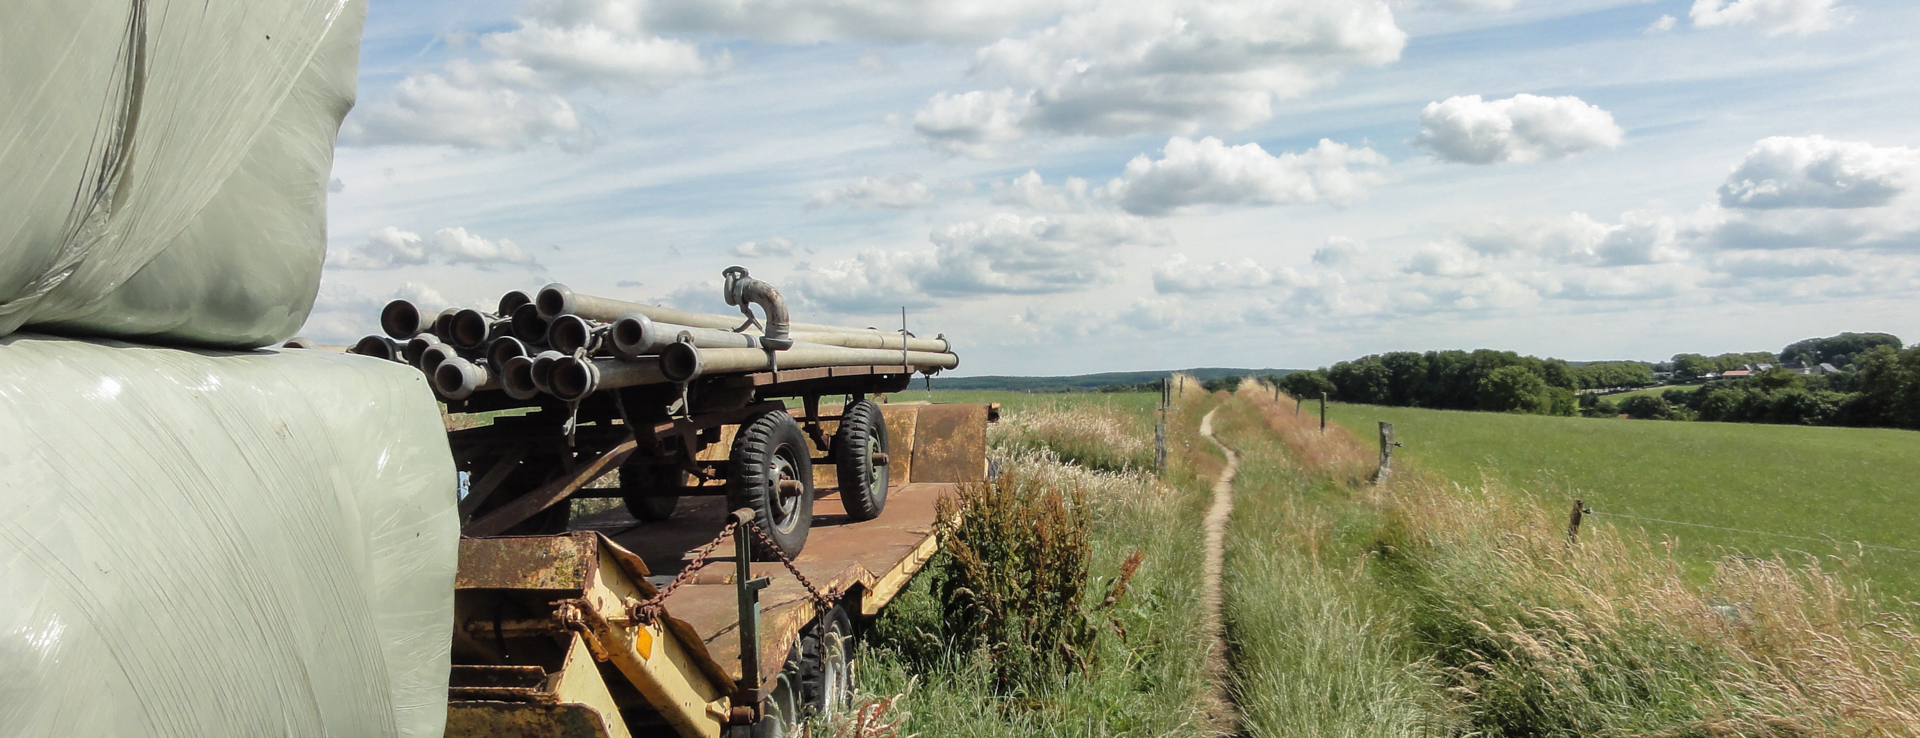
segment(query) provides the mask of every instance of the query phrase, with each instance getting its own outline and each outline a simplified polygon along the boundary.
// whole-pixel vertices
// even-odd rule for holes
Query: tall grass
[[[1056,400],[1028,408],[1006,412],[999,424],[990,427],[990,439],[994,445],[1011,452],[1049,449],[1064,461],[1092,469],[1115,471],[1152,469],[1154,448],[1151,425],[1108,402]]]
[[[1920,736],[1920,640],[1903,608],[1884,605],[1813,557],[1731,558],[1718,562],[1705,584],[1689,578],[1669,543],[1634,529],[1589,523],[1574,542],[1567,539],[1565,515],[1526,492],[1492,481],[1466,487],[1414,469],[1403,469],[1383,484],[1331,489],[1315,507],[1366,525],[1311,556],[1359,572],[1343,586],[1350,600],[1384,613],[1405,660],[1443,686],[1447,706],[1431,708],[1436,720],[1459,721],[1460,731],[1491,736],[1681,735]],[[1346,478],[1351,469],[1308,469],[1307,477]],[[1340,460],[1341,454],[1322,452],[1316,458]]]
[[[1242,733],[1251,738],[1290,736],[1416,736],[1445,734],[1448,711],[1431,683],[1434,675],[1426,662],[1398,644],[1395,633],[1404,623],[1400,613],[1357,594],[1369,587],[1364,544],[1352,537],[1352,529],[1369,527],[1373,519],[1357,506],[1339,504],[1344,482],[1364,477],[1366,464],[1351,438],[1331,427],[1327,436],[1319,435],[1316,416],[1296,416],[1290,397],[1274,403],[1270,391],[1247,387],[1216,416],[1216,432],[1241,452],[1243,463],[1235,485],[1236,505],[1227,549],[1226,614]]]
[[[1074,596],[1074,607],[1095,634],[1066,669],[1033,670],[1044,679],[1009,680],[1003,651],[995,652],[995,638],[951,638],[968,627],[967,608],[950,608],[942,590],[970,567],[1007,570],[1033,566],[1034,562],[980,552],[977,566],[943,553],[872,625],[861,666],[866,689],[877,694],[909,693],[901,706],[909,716],[901,732],[930,736],[1202,736],[1199,697],[1208,686],[1202,672],[1206,644],[1190,606],[1198,598],[1201,552],[1200,522],[1207,499],[1202,475],[1218,467],[1218,457],[1177,455],[1158,477],[1133,464],[1121,473],[1063,461],[1084,426],[1108,427],[1105,415],[1129,417],[1086,395],[1096,408],[1088,413],[1064,401],[1055,410],[1079,421],[1039,420],[1023,425],[1017,434],[995,431],[992,453],[1001,466],[1005,493],[1033,503],[1005,501],[981,507],[1007,517],[989,524],[996,539],[1018,538],[1020,529],[1034,527],[1022,509],[1060,504],[1053,513],[1085,523],[1087,577]],[[1191,437],[1206,403],[1204,393],[1189,392],[1173,410],[1172,449],[1197,448],[1205,443]],[[1151,439],[1151,427],[1135,425],[1131,433]],[[1057,570],[1041,578],[1061,579]]]

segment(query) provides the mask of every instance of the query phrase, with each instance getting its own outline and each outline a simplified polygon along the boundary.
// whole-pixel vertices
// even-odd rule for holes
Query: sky
[[[1310,368],[1381,351],[1494,348],[1582,361],[1762,350],[1843,331],[1883,331],[1920,341],[1920,100],[1911,71],[1920,67],[1920,3],[1865,0],[696,0],[370,0],[356,105],[342,125],[329,193],[328,255],[319,298],[304,335],[341,343],[375,331],[379,305],[400,296],[430,306],[491,306],[502,292],[562,282],[579,292],[724,314],[719,273],[736,263],[782,290],[799,321],[892,328],[947,335],[963,358],[958,374],[1059,374],[1213,366]]]

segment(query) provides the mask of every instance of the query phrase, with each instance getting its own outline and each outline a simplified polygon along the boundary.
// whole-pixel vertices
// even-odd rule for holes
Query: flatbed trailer
[[[784,735],[808,716],[844,708],[850,686],[850,642],[854,621],[879,614],[938,550],[936,501],[962,484],[986,480],[985,428],[999,413],[994,405],[881,404],[890,433],[888,502],[878,518],[856,522],[842,509],[830,466],[816,466],[812,534],[803,550],[789,561],[756,562],[740,534],[751,511],[731,511],[723,497],[689,495],[667,520],[634,521],[618,511],[577,520],[569,532],[544,535],[469,536],[461,542],[447,736],[705,736]],[[696,455],[701,462],[723,457],[735,427],[719,423],[710,443]],[[792,413],[831,426],[816,397]],[[788,381],[832,379],[802,375]]]

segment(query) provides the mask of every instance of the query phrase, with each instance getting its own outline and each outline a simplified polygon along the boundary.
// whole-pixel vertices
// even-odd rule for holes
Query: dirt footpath
[[[1231,673],[1228,662],[1222,615],[1223,602],[1221,592],[1226,531],[1233,504],[1233,482],[1239,466],[1239,456],[1233,449],[1220,442],[1211,432],[1215,409],[1202,418],[1198,433],[1223,451],[1227,462],[1213,486],[1214,500],[1204,522],[1205,554],[1201,607],[1204,631],[1209,641],[1207,672],[1213,686],[1206,699],[1207,728],[1216,734],[1229,735],[1236,733],[1238,717],[1230,689]]]

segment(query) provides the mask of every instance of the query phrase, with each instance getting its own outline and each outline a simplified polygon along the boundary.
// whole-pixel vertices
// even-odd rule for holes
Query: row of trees
[[[1646,419],[1920,428],[1920,346],[1904,350],[1899,337],[1882,333],[1844,333],[1790,344],[1782,353],[1679,354],[1669,364],[1678,379],[1688,380],[1753,364],[1779,364],[1785,356],[1796,362],[1833,364],[1839,372],[1811,376],[1776,367],[1746,379],[1718,381],[1699,388],[1676,388],[1660,394],[1638,394],[1616,401],[1580,390],[1645,387],[1655,384],[1654,364],[1639,362],[1598,362],[1581,365],[1493,350],[1384,353],[1338,363],[1326,369],[1292,373],[1276,380],[1283,390],[1298,398],[1328,397],[1350,403],[1558,415],[1625,416]]]
[[[1712,383],[1696,390],[1672,389],[1658,395],[1631,396],[1617,404],[1617,411],[1634,418],[1813,425],[1920,428],[1920,348],[1901,349],[1882,343],[1854,355],[1841,372],[1812,377],[1776,368],[1743,380]]]
[[[1282,389],[1297,397],[1317,397],[1323,393],[1339,401],[1368,404],[1551,414],[1572,414],[1577,411],[1576,390],[1619,387],[1643,387],[1654,383],[1653,366],[1643,362],[1602,362],[1576,366],[1559,359],[1541,359],[1512,352],[1481,349],[1474,351],[1391,352],[1338,363],[1327,369],[1293,373],[1279,379]]]

